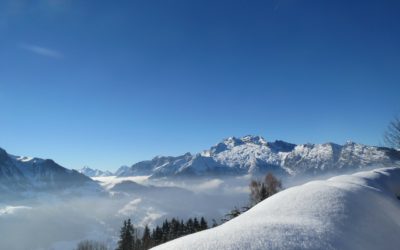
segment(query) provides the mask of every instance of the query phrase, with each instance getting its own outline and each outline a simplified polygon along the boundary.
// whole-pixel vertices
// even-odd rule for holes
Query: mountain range
[[[328,173],[338,173],[367,168],[377,167],[400,166],[400,151],[382,147],[369,146],[352,142],[340,145],[334,143],[314,144],[295,144],[277,140],[270,143],[260,136],[245,136],[240,138],[232,137],[227,138],[208,149],[196,154],[187,153],[179,156],[158,156],[150,160],[138,162],[129,167],[124,165],[114,173],[89,168],[85,167],[78,171],[65,168],[50,159],[45,159],[15,156],[9,154],[4,150],[0,148],[0,190],[44,190],[49,189],[56,190],[87,185],[99,185],[89,177],[116,175],[118,177],[147,175],[151,178],[178,177],[225,176],[251,175],[264,174],[269,171],[281,176],[295,176],[314,175]]]
[[[400,152],[390,148],[370,146],[350,142],[340,145],[334,143],[314,144],[309,143],[298,145],[278,140],[271,142],[266,141],[263,137],[250,135],[239,138],[230,137],[202,152],[195,154],[187,153],[180,156],[158,156],[150,160],[138,162],[130,167],[123,166],[115,172],[117,176],[127,176],[148,175],[152,178],[169,177],[224,175],[252,175],[263,174],[269,171],[285,176],[314,175],[332,172],[337,173],[351,171],[366,168],[377,167],[400,166]]]
[[[42,191],[50,191],[64,190],[68,188],[88,186],[96,187],[99,185],[88,177],[76,171],[65,168],[61,166],[52,160],[36,158],[15,156],[8,154],[5,150],[0,148],[0,190],[3,191],[19,192]]]
[[[87,166],[84,166],[84,167],[78,170],[76,170],[80,173],[85,175],[89,177],[103,177],[115,175],[113,173],[107,170],[105,171],[97,169],[93,169]]]

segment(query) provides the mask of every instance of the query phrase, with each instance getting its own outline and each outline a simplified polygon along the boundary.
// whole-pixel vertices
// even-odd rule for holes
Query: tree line
[[[190,218],[185,222],[181,220],[174,218],[170,220],[166,219],[161,226],[157,226],[152,230],[146,225],[142,233],[132,224],[130,219],[125,220],[120,232],[120,240],[118,241],[118,245],[117,250],[146,250],[174,239],[190,234],[204,230],[209,228],[206,220],[202,216],[199,220],[196,216],[195,218]]]

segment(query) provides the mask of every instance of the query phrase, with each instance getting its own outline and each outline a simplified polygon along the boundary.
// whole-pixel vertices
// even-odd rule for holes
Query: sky
[[[4,0],[0,2],[0,146],[12,154],[50,158],[68,168],[80,168],[85,165],[95,168],[111,170],[159,155],[178,155],[188,152],[199,152],[230,136],[261,135],[269,142],[278,139],[296,143],[345,142],[349,140],[365,144],[382,145],[382,135],[390,120],[400,112],[400,1],[322,1],[278,0],[272,1],[216,0],[144,0],[140,1]]]

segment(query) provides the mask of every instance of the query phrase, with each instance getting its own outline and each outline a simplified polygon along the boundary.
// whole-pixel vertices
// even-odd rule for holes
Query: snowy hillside
[[[149,175],[153,178],[159,177],[217,175],[237,175],[265,173],[271,171],[282,176],[313,175],[324,173],[342,173],[370,167],[386,167],[400,164],[400,152],[391,149],[364,145],[351,142],[341,145],[332,143],[318,144],[305,144],[297,145],[281,141],[267,142],[264,138],[257,136],[246,136],[241,138],[230,137],[217,144],[209,149],[194,155],[187,153],[181,156],[173,157],[158,156],[149,161],[143,161],[135,164],[129,168],[125,166],[116,171],[118,176]]]
[[[85,175],[89,177],[102,177],[111,176],[114,174],[109,171],[104,171],[97,169],[93,169],[87,166],[84,166],[84,167],[78,170],[78,172]]]
[[[52,191],[61,190],[73,187],[79,187],[86,186],[91,188],[95,188],[99,185],[86,176],[74,170],[67,169],[59,165],[55,162],[53,160],[9,155],[6,151],[0,148],[0,190],[3,191],[17,192],[32,191]]]
[[[218,227],[180,238],[154,248],[156,250],[183,250],[190,249],[194,250],[235,249],[361,249],[399,249],[400,243],[400,200],[396,197],[400,196],[400,168],[387,168],[372,171],[360,172],[353,175],[338,176],[325,181],[313,181],[300,186],[287,189],[269,198],[238,217]]]

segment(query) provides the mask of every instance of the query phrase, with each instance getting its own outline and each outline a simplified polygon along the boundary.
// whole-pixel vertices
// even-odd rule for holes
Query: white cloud
[[[138,209],[138,205],[142,202],[141,198],[138,198],[134,200],[125,205],[122,209],[119,210],[117,214],[125,216],[128,216],[132,214]]]
[[[199,184],[199,185],[196,186],[196,190],[199,191],[204,191],[217,189],[221,187],[224,182],[223,180],[219,179],[212,179]]]
[[[20,48],[25,50],[42,56],[54,58],[59,59],[63,57],[63,54],[58,51],[44,47],[39,46],[30,44],[20,44]]]
[[[27,210],[31,209],[31,207],[25,206],[5,206],[7,207],[0,208],[0,216],[5,215],[9,215],[14,214],[19,211],[22,210]]]

